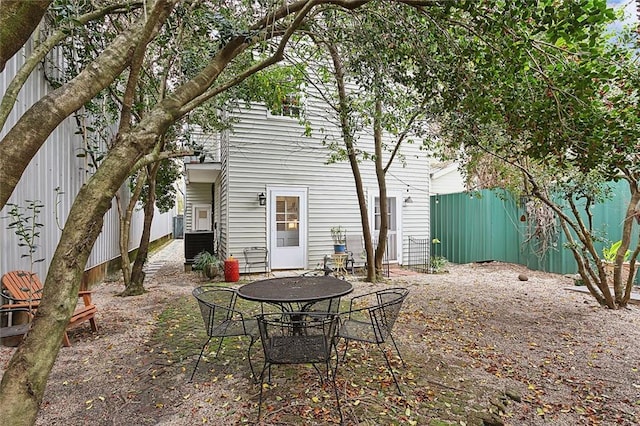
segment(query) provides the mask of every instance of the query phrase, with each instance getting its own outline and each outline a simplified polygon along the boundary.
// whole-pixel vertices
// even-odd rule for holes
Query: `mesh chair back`
[[[220,350],[224,337],[241,336],[249,336],[251,340],[247,351],[247,355],[253,376],[255,377],[255,372],[251,360],[250,354],[251,348],[257,336],[257,322],[253,319],[245,319],[242,312],[235,310],[235,306],[237,294],[234,289],[208,286],[203,286],[194,289],[192,293],[197,300],[201,312],[208,338],[202,347],[201,351],[190,379],[192,381],[205,349],[212,337],[216,337],[220,338],[216,355]]]
[[[306,304],[301,307],[301,311],[310,312],[324,312],[337,314],[339,312],[341,297],[337,297],[335,298],[327,299],[311,303]]]
[[[258,324],[265,357],[265,364],[290,364],[327,363],[331,357],[332,343],[337,323],[337,315],[329,313],[291,312],[258,315]]]
[[[197,299],[208,336],[214,337],[247,335],[251,333],[239,312],[236,319],[236,311],[234,310],[237,296],[235,290],[226,288],[199,287],[193,290],[193,296]]]
[[[327,380],[329,378],[332,349],[335,353],[334,338],[338,320],[338,316],[332,313],[290,312],[263,314],[257,316],[259,331],[264,353],[264,366],[260,375],[260,393],[258,407],[258,424],[261,416],[265,373],[267,369],[271,378],[271,365],[284,364],[312,364],[320,375],[322,382],[322,375],[316,364],[325,364]],[[343,420],[335,377],[338,361],[336,355],[336,364],[331,379],[336,399],[336,403],[340,418],[340,424],[343,424]]]
[[[350,301],[350,310],[343,315],[338,334],[338,338],[343,338],[347,341],[352,340],[377,344],[381,350],[390,373],[396,385],[399,394],[402,394],[400,387],[386,352],[380,346],[389,339],[395,348],[400,359],[404,365],[400,352],[392,334],[393,327],[397,319],[403,303],[410,291],[406,288],[391,288],[354,297]],[[342,358],[345,358],[347,351],[347,344]],[[363,305],[366,307],[357,307]]]
[[[390,334],[399,315],[402,305],[408,294],[408,289],[400,288],[392,288],[394,289],[383,290],[376,293],[378,305],[370,309],[370,313],[374,326],[374,331],[378,342],[384,342]]]

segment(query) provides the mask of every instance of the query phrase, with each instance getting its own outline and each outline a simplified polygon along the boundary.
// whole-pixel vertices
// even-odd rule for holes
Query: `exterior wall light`
[[[409,185],[407,185],[406,195],[407,195],[403,200],[403,205],[405,206],[414,202],[409,194]]]
[[[264,193],[262,192],[258,194],[259,205],[262,206],[266,206],[266,197]]]

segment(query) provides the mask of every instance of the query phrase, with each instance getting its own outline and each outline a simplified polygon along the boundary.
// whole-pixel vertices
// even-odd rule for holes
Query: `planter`
[[[334,246],[334,254],[341,254],[345,253],[346,249],[346,229],[341,226],[335,226],[330,229],[332,239]]]
[[[212,279],[218,276],[220,272],[217,264],[207,264],[203,269],[203,273],[207,278]]]

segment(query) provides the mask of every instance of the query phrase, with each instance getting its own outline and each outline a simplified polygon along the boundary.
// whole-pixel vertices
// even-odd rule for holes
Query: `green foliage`
[[[208,265],[213,265],[219,267],[223,266],[223,262],[215,255],[205,250],[200,251],[194,258],[194,262],[192,266],[193,270],[199,270],[204,271]]]
[[[614,262],[618,251],[623,241],[619,240],[619,241],[613,243],[608,247],[603,248],[603,254],[605,261],[610,262]],[[631,253],[630,250],[627,250],[624,255],[623,261],[627,261]]]
[[[302,67],[297,65],[276,65],[250,77],[239,89],[237,93],[242,97],[241,99],[247,102],[257,101],[264,102],[271,111],[280,111],[284,102],[289,95],[299,95],[304,76]]]
[[[331,236],[333,241],[335,245],[341,244],[345,244],[346,240],[346,229],[341,226],[336,226],[331,228],[330,233],[331,231]]]
[[[433,273],[440,273],[445,272],[445,265],[446,267],[448,261],[445,257],[441,256],[432,256],[430,260],[430,265]]]
[[[163,213],[170,211],[175,206],[177,190],[175,183],[181,174],[180,167],[174,159],[166,159],[161,161],[156,177],[155,198],[156,196],[155,203],[159,210]],[[141,196],[141,202],[145,204],[148,197],[149,186],[147,182],[144,187]]]
[[[35,263],[44,261],[44,259],[34,259],[34,255],[38,248],[37,241],[40,236],[40,230],[44,225],[38,222],[38,217],[44,205],[38,201],[26,200],[27,205],[23,207],[12,203],[6,203],[9,208],[8,215],[11,220],[6,229],[13,229],[19,240],[18,246],[27,251],[20,256],[23,258],[29,258],[31,269]]]
[[[585,268],[583,278],[599,276],[590,266],[601,264],[593,243],[602,237],[593,228],[592,205],[608,196],[606,182],[622,179],[629,182],[630,198],[635,203],[640,176],[637,148],[640,132],[639,100],[640,96],[640,73],[637,63],[638,33],[631,31],[609,32],[608,27],[617,16],[603,0],[549,1],[538,2],[486,2],[479,6],[474,2],[453,3],[435,9],[441,12],[430,16],[447,36],[431,39],[438,44],[429,50],[429,59],[417,62],[415,75],[422,76],[411,83],[438,101],[429,103],[439,125],[439,132],[426,143],[425,148],[441,150],[441,157],[458,159],[466,165],[469,181],[480,188],[503,187],[517,194],[532,195],[540,199],[560,217],[560,225],[570,243],[573,254]],[[626,304],[618,285],[615,297],[595,295],[599,302],[613,308]],[[621,227],[626,239],[634,227],[633,218],[627,218]],[[608,295],[605,282],[595,285]]]

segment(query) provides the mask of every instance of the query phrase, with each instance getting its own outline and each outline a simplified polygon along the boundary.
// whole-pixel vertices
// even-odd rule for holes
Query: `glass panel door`
[[[307,194],[306,189],[273,188],[269,190],[270,220],[269,235],[272,269],[293,269],[304,268],[306,264],[306,222]]]
[[[397,197],[387,197],[387,215],[389,227],[388,231],[387,248],[387,261],[397,261],[398,256],[397,249],[397,233],[398,229],[397,201]],[[380,229],[381,219],[380,198],[375,196],[374,211],[374,238],[377,243]]]
[[[299,247],[300,242],[299,233],[299,210],[300,198],[295,196],[276,196],[276,243],[277,247]]]

